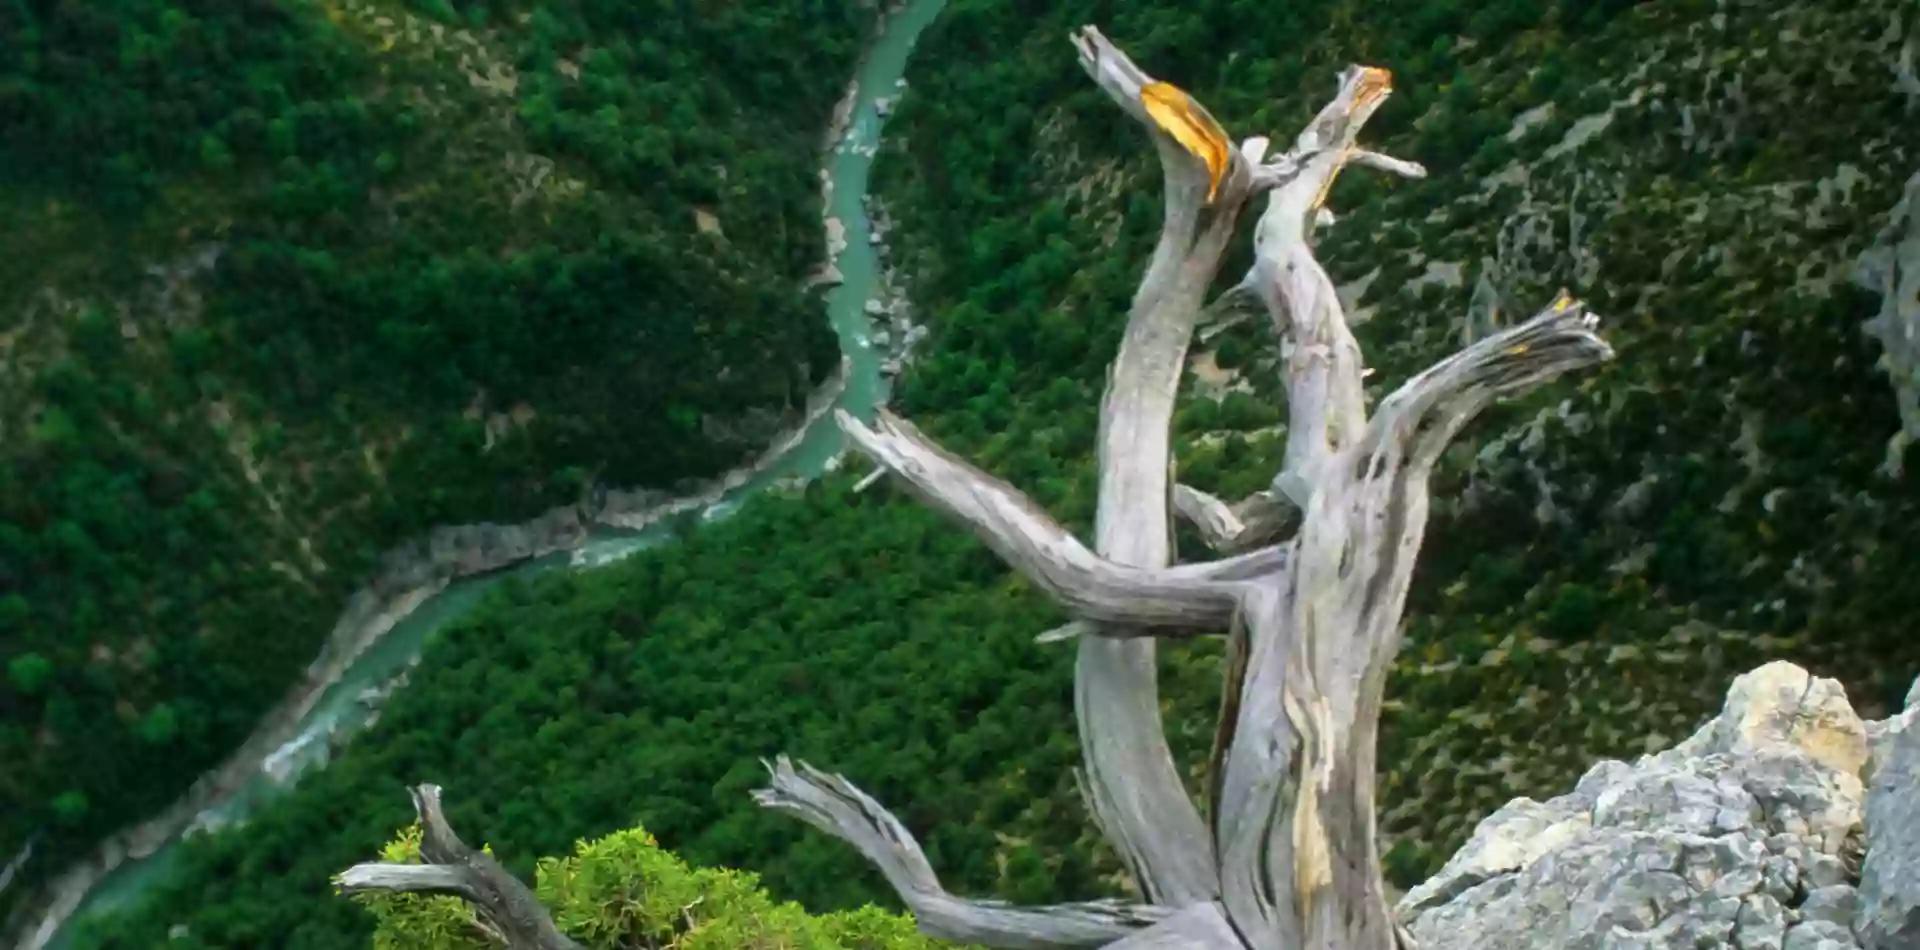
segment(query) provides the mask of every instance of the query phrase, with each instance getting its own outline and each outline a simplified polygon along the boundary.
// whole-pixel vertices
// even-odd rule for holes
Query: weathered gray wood
[[[1015,488],[954,456],[924,436],[914,425],[881,409],[870,428],[842,410],[835,417],[855,446],[904,480],[917,496],[967,525],[1002,558],[1082,620],[1106,621],[1114,627],[1100,631],[1105,637],[1141,637],[1152,631],[1218,631],[1230,617],[1242,581],[1283,564],[1277,548],[1203,565],[1142,568],[1097,555]]]
[[[1099,487],[1095,532],[1096,551],[1119,564],[1158,568],[1172,560],[1170,420],[1196,320],[1248,191],[1251,161],[1264,146],[1236,151],[1214,208],[1202,215],[1208,175],[1204,165],[1159,128],[1140,106],[1141,91],[1156,81],[1091,26],[1073,36],[1081,64],[1115,103],[1141,122],[1159,151],[1165,204],[1160,238],[1134,297],[1118,354],[1110,366],[1099,426]],[[1166,741],[1159,704],[1154,643],[1081,636],[1076,666],[1076,713],[1083,751],[1085,789],[1099,827],[1124,861],[1148,900],[1175,907],[1212,900],[1220,887],[1212,843],[1196,807],[1186,791]]]
[[[1275,489],[1302,508],[1327,456],[1358,436],[1366,418],[1362,385],[1364,369],[1359,348],[1348,326],[1331,279],[1313,255],[1310,239],[1334,180],[1348,164],[1357,162],[1415,177],[1426,174],[1420,166],[1356,148],[1359,131],[1391,93],[1390,80],[1385,70],[1352,66],[1341,74],[1338,93],[1297,138],[1295,151],[1316,150],[1299,174],[1268,195],[1268,203],[1255,228],[1254,242],[1255,261],[1244,282],[1251,284],[1267,306],[1275,333],[1290,349],[1284,365],[1289,409],[1288,441],[1282,469],[1274,483]]]
[[[1272,489],[1256,492],[1236,503],[1229,504],[1210,494],[1183,484],[1175,484],[1173,502],[1175,512],[1194,526],[1211,549],[1224,553],[1244,551],[1258,545],[1263,545],[1282,535],[1297,518],[1298,509]]]
[[[472,899],[464,869],[432,865],[408,865],[381,863],[363,863],[352,867],[338,875],[336,882],[346,893],[376,890],[438,894]]]
[[[1035,642],[1041,644],[1052,643],[1076,638],[1085,635],[1098,635],[1099,630],[1098,625],[1080,620],[1076,620],[1047,631],[1035,637]]]
[[[1233,740],[1227,756],[1219,823],[1225,908],[1253,945],[1390,948],[1395,940],[1378,864],[1374,818],[1375,739],[1386,674],[1399,645],[1401,615],[1427,518],[1429,473],[1449,440],[1493,399],[1526,390],[1561,373],[1609,358],[1612,352],[1593,330],[1598,321],[1565,296],[1527,323],[1480,342],[1409,381],[1385,400],[1358,440],[1330,458],[1314,491],[1285,583],[1242,601],[1250,651]],[[1278,808],[1289,810],[1263,837],[1261,822]]]
[[[1092,552],[1017,492],[933,446],[903,423],[885,416],[873,431],[842,421],[858,443],[935,505],[959,518],[1075,613],[1076,620],[1037,639],[1079,639],[1075,703],[1087,767],[1075,777],[1095,818],[1153,904],[1182,910],[1113,946],[1390,950],[1403,940],[1388,914],[1374,828],[1375,740],[1385,678],[1398,645],[1407,589],[1427,521],[1429,473],[1450,439],[1488,403],[1611,356],[1590,315],[1564,295],[1531,321],[1476,343],[1403,384],[1368,418],[1362,381],[1368,373],[1330,280],[1312,252],[1313,230],[1332,219],[1324,201],[1337,175],[1349,164],[1419,178],[1423,167],[1357,146],[1358,131],[1392,91],[1386,71],[1355,66],[1341,73],[1339,91],[1281,158],[1268,162],[1266,138],[1248,139],[1230,154],[1217,193],[1207,200],[1212,175],[1139,101],[1154,80],[1090,27],[1075,35],[1083,66],[1117,104],[1143,122],[1160,153],[1165,201],[1161,236],[1134,298],[1101,406],[1100,497]],[[1249,296],[1258,300],[1282,344],[1289,417],[1286,458],[1270,489],[1231,506],[1171,479],[1169,422],[1186,352],[1200,314],[1224,315]],[[1209,769],[1211,828],[1202,824],[1176,773],[1161,730],[1151,642],[1130,638],[1231,621],[1221,716]],[[1201,306],[1238,212],[1249,197],[1266,193],[1269,200],[1254,233],[1254,265],[1210,308]],[[809,820],[856,843],[886,870],[904,833],[870,802],[852,811]],[[1242,550],[1300,524],[1289,542],[1204,564],[1170,566],[1173,511],[1194,522],[1217,552]],[[1196,135],[1191,118],[1205,110],[1161,87],[1154,106],[1199,153],[1222,156],[1217,130]],[[1001,944],[1060,939],[1052,923],[998,917],[991,928],[969,925]],[[950,916],[929,870],[907,873],[888,871],[912,905]],[[840,797],[864,803],[848,785]]]
[[[1245,531],[1245,525],[1226,503],[1214,496],[1182,484],[1175,484],[1173,491],[1173,504],[1176,512],[1195,526],[1212,549],[1220,550],[1229,546]]]
[[[1161,234],[1130,307],[1128,324],[1103,397],[1099,443],[1100,487],[1093,552],[1089,552],[1017,492],[937,449],[898,420],[883,416],[873,431],[844,415],[839,422],[859,446],[906,479],[924,498],[966,522],[1004,558],[1059,599],[1082,621],[1106,621],[1109,627],[1068,626],[1061,636],[1080,639],[1076,676],[1076,710],[1084,752],[1087,795],[1097,821],[1148,898],[1174,907],[1209,900],[1220,890],[1211,838],[1174,765],[1161,724],[1153,643],[1142,635],[1223,624],[1245,586],[1178,581],[1182,569],[1167,570],[1172,551],[1169,423],[1188,346],[1205,297],[1247,198],[1289,184],[1339,142],[1335,136],[1302,136],[1293,150],[1269,160],[1267,138],[1254,136],[1232,149],[1218,192],[1209,198],[1210,174],[1204,163],[1157,124],[1141,97],[1156,81],[1092,26],[1072,36],[1083,68],[1119,107],[1143,124],[1162,159],[1164,207]],[[1241,291],[1258,289],[1250,276]]]
[[[461,898],[473,906],[479,922],[514,950],[579,950],[582,946],[561,933],[529,887],[506,871],[490,854],[467,847],[446,821],[440,805],[440,787],[425,783],[410,790],[423,830],[420,853],[423,865],[368,863],[353,866],[335,877],[342,892],[388,891],[435,894]]]
[[[853,845],[882,872],[914,914],[920,931],[936,938],[1020,950],[1107,946],[1174,916],[1171,909],[1109,900],[1022,908],[997,901],[961,899],[947,893],[911,833],[881,805],[840,776],[830,775],[782,756],[769,765],[770,786],[752,793],[762,806],[790,813],[802,820]]]
[[[852,490],[855,494],[862,493],[879,481],[887,474],[887,470],[883,468],[877,468],[861,478],[855,485]]]
[[[1220,906],[1212,901],[1188,906],[1159,924],[1109,945],[1110,950],[1249,950],[1229,923]]]

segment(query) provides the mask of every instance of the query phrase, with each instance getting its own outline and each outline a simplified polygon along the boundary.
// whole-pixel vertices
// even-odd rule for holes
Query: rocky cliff
[[[1592,766],[1571,793],[1545,802],[1517,798],[1480,823],[1465,847],[1432,879],[1404,895],[1398,911],[1423,950],[1479,950],[1738,947],[1742,950],[1911,950],[1920,944],[1920,681],[1907,699],[1905,711],[1881,722],[1862,721],[1839,683],[1777,661],[1736,679],[1720,715],[1671,749],[1629,763],[1609,759]]]

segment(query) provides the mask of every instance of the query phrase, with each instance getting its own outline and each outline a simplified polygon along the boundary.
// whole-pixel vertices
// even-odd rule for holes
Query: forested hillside
[[[1381,388],[1568,285],[1604,315],[1619,358],[1607,369],[1488,415],[1444,464],[1380,757],[1391,872],[1404,885],[1432,870],[1482,815],[1512,796],[1563,793],[1591,759],[1669,745],[1716,707],[1732,674],[1779,655],[1845,681],[1863,714],[1879,715],[1920,667],[1907,565],[1920,561],[1920,489],[1880,471],[1895,403],[1859,325],[1879,304],[1846,279],[1920,159],[1920,106],[1895,86],[1894,64],[1919,25],[1903,0],[1814,3],[1342,0],[1314,4],[1067,2],[1016,11],[992,0],[954,0],[922,41],[878,171],[899,230],[895,250],[936,333],[895,408],[1084,531],[1091,519],[1091,451],[1103,372],[1157,225],[1158,174],[1136,131],[1087,82],[1064,39],[1071,26],[1094,21],[1147,69],[1192,90],[1236,134],[1294,135],[1352,60],[1393,68],[1396,91],[1368,134],[1383,151],[1427,164],[1426,182],[1343,177],[1318,253],[1369,318],[1358,330]],[[185,924],[181,946],[362,947],[371,922],[324,883],[409,822],[402,785],[430,781],[450,789],[450,819],[529,879],[536,856],[568,853],[575,839],[641,823],[688,862],[755,870],[773,893],[823,911],[894,899],[853,850],[751,803],[764,756],[783,751],[846,774],[905,820],[951,888],[1029,901],[1083,897],[1123,886],[1075,794],[1069,647],[1031,642],[1063,618],[969,537],[884,485],[854,495],[856,472],[827,478],[796,498],[765,497],[678,545],[593,573],[513,585],[440,640],[373,732],[242,831],[195,840],[181,874],[140,911],[95,927],[86,944],[145,948]],[[1180,420],[1180,480],[1231,499],[1261,486],[1277,467],[1283,436],[1265,328],[1239,325],[1196,351]],[[1217,646],[1166,650],[1170,727],[1196,782],[1217,698]]]
[[[660,487],[717,473],[755,454],[839,360],[819,299],[799,289],[824,256],[815,168],[824,129],[875,16],[857,0],[742,5],[354,0],[0,2],[0,668],[0,864],[34,841],[35,859],[0,899],[0,911],[103,834],[160,809],[237,744],[312,658],[376,554],[439,524],[519,520],[580,498],[590,483]]]

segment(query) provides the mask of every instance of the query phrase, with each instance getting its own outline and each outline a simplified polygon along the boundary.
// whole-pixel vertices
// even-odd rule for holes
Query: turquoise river
[[[908,0],[889,17],[860,65],[846,133],[826,152],[826,169],[833,186],[826,213],[844,225],[846,248],[834,258],[843,280],[826,293],[826,309],[847,360],[847,378],[837,406],[866,421],[887,398],[887,381],[880,370],[884,355],[868,341],[873,319],[864,308],[879,287],[881,266],[864,203],[872,160],[887,110],[881,100],[896,100],[904,88],[901,80],[917,37],[937,16],[946,0]],[[278,757],[301,757],[305,748],[319,754],[334,740],[364,726],[372,711],[357,697],[400,673],[436,630],[475,606],[490,588],[508,578],[567,567],[571,563],[600,564],[671,540],[670,518],[642,532],[597,531],[581,549],[528,561],[510,568],[457,581],[413,610],[377,643],[364,651],[301,720],[298,737],[274,753]],[[844,447],[831,413],[818,418],[777,461],[709,506],[702,515],[708,520],[726,516],[748,496],[778,482],[819,476]],[[92,886],[67,921],[126,906],[168,873],[177,858],[176,838],[143,858],[126,860]],[[286,786],[263,773],[200,816],[206,825],[242,822],[249,811]],[[72,928],[43,926],[20,943],[20,950],[65,950]]]

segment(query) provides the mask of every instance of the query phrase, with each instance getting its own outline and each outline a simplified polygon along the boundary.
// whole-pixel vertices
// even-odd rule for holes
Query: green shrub
[[[689,867],[639,827],[578,843],[572,857],[542,859],[537,866],[535,892],[563,931],[594,950],[772,950],[928,950],[943,945],[919,933],[912,919],[874,907],[811,916],[798,903],[774,901],[760,886],[758,876],[747,872]],[[375,892],[352,896],[377,919],[374,950],[492,950],[469,904],[452,897]],[[387,862],[418,864],[421,830],[415,823],[385,847],[380,857]]]

